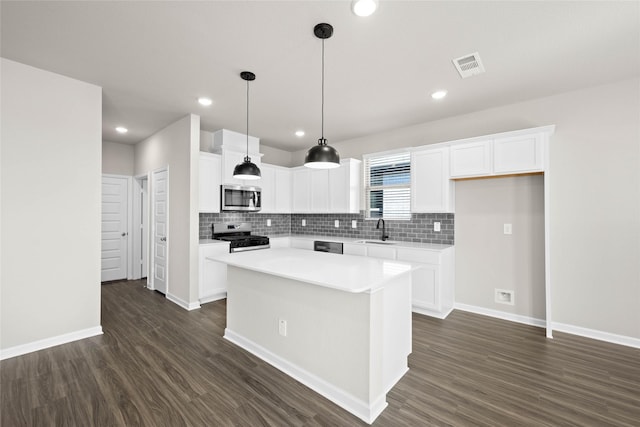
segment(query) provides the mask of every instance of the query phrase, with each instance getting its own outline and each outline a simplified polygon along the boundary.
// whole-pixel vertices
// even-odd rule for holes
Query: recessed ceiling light
[[[432,93],[431,96],[433,99],[438,100],[443,98],[447,95],[447,91],[445,90],[439,90],[437,91]]]
[[[123,134],[128,132],[128,129],[124,127],[120,126],[118,127],[116,127],[115,130],[119,133]]]
[[[377,8],[378,4],[378,0],[353,0],[351,7],[354,14],[358,16],[364,17],[369,16],[375,12]]]
[[[209,98],[204,97],[200,97],[199,99],[198,97],[198,103],[202,105],[203,106],[208,106],[212,105],[212,100]]]
[[[299,137],[301,137],[305,135],[305,132],[303,130],[299,130],[295,132],[295,135]]]

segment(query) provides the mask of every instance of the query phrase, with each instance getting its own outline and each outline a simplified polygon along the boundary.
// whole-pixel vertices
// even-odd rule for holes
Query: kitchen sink
[[[393,245],[397,243],[395,242],[385,241],[377,240],[359,240],[354,243],[374,244],[387,245]]]

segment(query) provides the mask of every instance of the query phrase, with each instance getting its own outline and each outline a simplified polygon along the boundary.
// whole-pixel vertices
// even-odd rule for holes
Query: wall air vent
[[[476,52],[453,60],[454,65],[462,78],[466,78],[475,75],[480,74],[486,72],[478,53]]]

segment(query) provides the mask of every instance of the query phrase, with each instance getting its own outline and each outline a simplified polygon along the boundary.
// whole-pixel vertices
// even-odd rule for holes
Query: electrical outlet
[[[302,219],[301,224],[304,228],[306,225],[306,220],[304,219]]]
[[[357,220],[352,220],[351,227],[354,229],[358,228],[357,227]]]
[[[267,219],[267,227],[271,227],[272,223],[271,224],[271,219]]]
[[[511,235],[512,233],[512,224],[508,223],[505,223],[503,226],[503,231],[505,235]]]
[[[278,324],[279,335],[286,337],[287,335],[287,321],[283,319],[279,319]]]
[[[334,222],[334,226],[335,228],[339,228],[339,220],[335,220]]]
[[[433,224],[433,228],[435,232],[440,232],[441,230],[441,223],[439,222],[434,222]]]

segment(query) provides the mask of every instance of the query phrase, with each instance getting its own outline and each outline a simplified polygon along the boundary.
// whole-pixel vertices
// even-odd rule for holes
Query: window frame
[[[411,195],[412,191],[411,168],[411,150],[407,148],[400,149],[374,153],[370,153],[363,155],[363,192],[365,211],[365,220],[377,220],[381,218],[385,220],[389,220],[406,221],[411,220]],[[406,156],[406,162],[408,166],[408,176],[405,184],[376,185],[372,186],[370,181],[371,175],[371,159],[381,160],[385,157],[400,156],[398,155]],[[401,214],[389,215],[385,216],[384,209],[380,217],[371,216],[372,209],[371,206],[371,195],[372,191],[379,191],[381,190],[406,190],[406,198],[399,199],[408,207]]]

